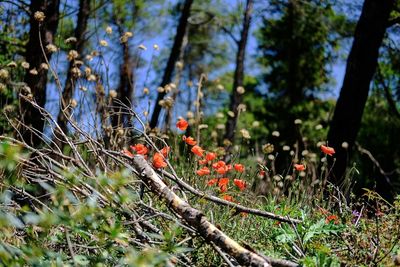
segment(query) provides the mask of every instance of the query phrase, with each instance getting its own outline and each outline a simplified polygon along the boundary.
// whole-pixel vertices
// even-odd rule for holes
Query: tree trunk
[[[133,98],[134,90],[134,82],[133,61],[132,57],[130,53],[129,46],[128,42],[122,43],[122,48],[123,60],[120,66],[120,74],[119,83],[117,91],[117,97],[113,101],[113,113],[111,117],[111,123],[114,128],[127,126],[128,121],[129,119],[127,114],[124,114],[122,106],[123,105],[131,107],[131,102]],[[117,18],[118,14],[114,14],[114,20],[119,32],[120,36],[123,36],[124,32],[123,25],[125,21],[125,18]],[[138,15],[138,8],[140,7],[135,5],[135,11],[134,9],[133,19],[136,19]]]
[[[244,69],[245,53],[249,31],[251,20],[251,15],[253,7],[253,0],[247,0],[245,12],[244,13],[243,26],[240,39],[238,43],[237,42],[238,48],[236,58],[236,67],[234,77],[232,92],[230,100],[229,110],[233,112],[234,116],[228,118],[226,125],[226,130],[224,138],[230,141],[230,143],[233,143],[238,119],[238,105],[242,102],[243,96],[242,92],[238,92],[237,87],[245,85],[243,84],[244,78]]]
[[[73,96],[75,87],[75,82],[77,77],[73,77],[72,70],[75,66],[75,60],[71,60],[69,64],[64,90],[62,94],[62,101],[60,101],[60,110],[57,119],[57,121],[62,131],[66,134],[68,133],[67,124],[68,120],[66,116],[69,116],[69,111],[67,108]],[[74,36],[77,41],[73,44],[72,49],[77,51],[80,56],[83,52],[85,44],[85,39],[84,35],[86,30],[90,12],[90,0],[80,0],[79,5],[79,10],[78,14],[77,23]],[[60,148],[62,145],[60,138],[63,138],[59,135],[56,141]]]
[[[383,40],[390,13],[393,10],[394,0],[365,0],[360,18],[357,24],[355,31],[353,44],[347,62],[347,66],[342,88],[336,105],[334,114],[328,134],[328,145],[334,147],[336,151],[336,159],[329,162],[333,167],[329,180],[339,186],[344,178],[349,154],[354,143],[360,127],[363,112],[367,99],[371,81],[376,69],[379,53],[379,49]],[[349,146],[347,150],[341,147],[343,142],[347,142]]]
[[[180,19],[178,25],[173,45],[167,64],[160,87],[163,87],[168,84],[172,81],[172,77],[175,67],[175,65],[179,57],[186,30],[188,23],[188,19],[190,15],[190,10],[193,0],[185,0]],[[159,117],[161,111],[161,107],[158,102],[163,99],[166,94],[163,92],[158,94],[153,111],[150,123],[150,128],[154,128],[157,126]]]
[[[44,107],[46,102],[46,92],[47,76],[48,72],[46,68],[42,68],[41,64],[46,62],[45,57],[49,62],[51,57],[51,52],[47,51],[46,46],[53,43],[55,33],[57,29],[59,18],[59,10],[60,0],[36,0],[30,2],[30,10],[31,14],[30,19],[30,23],[29,40],[26,46],[26,53],[25,57],[30,66],[30,68],[26,70],[24,81],[30,89],[34,99],[40,107]],[[21,99],[20,101],[21,113],[21,118],[26,126],[21,128],[22,136],[23,140],[32,146],[37,147],[41,142],[41,134],[44,128],[44,119],[36,109],[28,103]],[[34,14],[38,11],[44,12],[45,17],[41,23],[35,19]],[[38,72],[36,76],[29,71],[35,68]],[[39,30],[41,37],[41,42],[39,39]],[[37,131],[36,135],[33,131]],[[41,46],[42,41],[43,51]]]

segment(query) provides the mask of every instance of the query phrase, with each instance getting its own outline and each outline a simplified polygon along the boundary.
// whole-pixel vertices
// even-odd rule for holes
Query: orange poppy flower
[[[227,186],[229,182],[229,178],[220,178],[218,181],[218,185],[219,187],[226,186]]]
[[[246,187],[246,182],[242,180],[238,179],[234,179],[234,183],[242,192]]]
[[[239,172],[241,173],[244,172],[245,168],[244,165],[240,164],[234,164],[234,169]]]
[[[196,172],[199,176],[208,175],[210,174],[210,172],[209,168],[205,167],[202,168]]]
[[[162,149],[160,151],[165,158],[167,158],[168,155],[170,151],[170,147],[168,146],[167,146]]]
[[[208,186],[211,186],[217,183],[218,181],[218,179],[216,178],[209,180],[207,183]]]
[[[193,140],[195,139],[193,138],[189,136],[190,137],[183,136],[182,139],[184,141],[189,145],[193,146],[196,145],[197,141]]]
[[[294,167],[296,171],[304,171],[306,169],[305,165],[301,164],[294,164]]]
[[[199,146],[196,145],[192,147],[191,151],[195,154],[201,157],[203,156],[204,150]]]
[[[233,202],[233,197],[229,195],[223,195],[223,199],[227,201]]]
[[[220,192],[222,193],[227,192],[227,185],[224,185],[220,186]]]
[[[134,155],[129,151],[125,149],[125,150],[122,151],[122,153],[131,158],[133,158]]]
[[[215,159],[217,155],[215,154],[217,153],[209,152],[211,153],[207,153],[205,157],[207,161],[211,161]]]
[[[208,163],[209,162],[205,159],[202,159],[198,161],[200,165],[204,165]]]
[[[141,144],[137,144],[133,146],[130,146],[133,151],[136,151],[136,153],[142,155],[146,155],[148,153],[148,149],[145,145]]]
[[[213,164],[212,163],[212,167],[215,169],[218,169],[222,167],[225,167],[226,165],[227,164],[223,161],[219,161]]]
[[[332,155],[336,153],[335,152],[334,148],[322,145],[321,146],[321,151],[326,154],[332,156],[334,156]]]
[[[327,215],[326,222],[327,224],[333,222],[334,224],[338,224],[339,223],[338,216],[334,215],[329,215],[328,217]]]
[[[185,131],[187,128],[189,124],[188,123],[185,119],[181,118],[180,118],[176,124],[176,127],[182,131]]]
[[[153,157],[153,165],[156,169],[161,168],[163,168],[167,166],[167,164],[164,159],[163,155],[160,153],[156,152]]]

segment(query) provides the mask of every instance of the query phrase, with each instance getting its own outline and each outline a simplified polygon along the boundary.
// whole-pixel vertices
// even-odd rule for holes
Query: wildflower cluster
[[[225,194],[228,192],[229,186],[232,182],[235,187],[241,191],[245,190],[247,185],[245,180],[239,179],[245,171],[245,166],[239,163],[232,164],[228,164],[224,161],[219,159],[216,153],[206,150],[199,146],[197,141],[192,137],[184,135],[183,134],[182,139],[187,145],[191,147],[190,151],[197,156],[196,159],[201,168],[195,171],[196,175],[203,177],[210,178],[206,183],[207,186],[215,186],[222,195],[225,200],[234,201],[232,196]],[[184,131],[188,128],[189,124],[185,119],[179,118],[176,126],[179,130]],[[233,173],[233,177],[229,174]]]

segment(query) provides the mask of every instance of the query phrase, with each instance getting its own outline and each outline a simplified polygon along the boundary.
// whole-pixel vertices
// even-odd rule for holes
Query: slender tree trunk
[[[188,23],[188,19],[190,15],[190,10],[193,0],[185,0],[180,19],[178,25],[173,45],[164,73],[162,81],[159,87],[163,87],[172,81],[172,77],[175,67],[175,65],[179,57],[187,27]],[[150,123],[150,128],[154,128],[157,126],[159,117],[161,111],[161,107],[158,102],[163,99],[166,94],[163,92],[158,94],[153,111]]]
[[[123,52],[122,50],[123,58],[122,62],[120,66],[120,72],[119,85],[117,91],[117,98],[113,102],[113,109],[114,113],[111,117],[111,123],[114,128],[126,126],[129,119],[127,115],[122,113],[123,109],[119,101],[121,101],[123,105],[130,107],[134,92],[134,74],[133,69],[134,67],[132,57],[130,53],[128,41],[122,44]],[[118,29],[120,36],[124,35],[124,31],[122,26],[124,19],[115,19]]]
[[[46,48],[47,45],[53,43],[55,33],[57,29],[59,18],[59,10],[60,0],[36,0],[30,2],[30,10],[31,14],[30,19],[30,23],[29,40],[26,46],[26,53],[25,57],[30,66],[25,75],[24,81],[30,89],[34,99],[40,107],[44,107],[46,100],[47,69],[41,67],[41,63],[46,63],[45,57],[50,62],[51,54]],[[41,134],[44,128],[44,119],[37,110],[28,103],[21,99],[20,102],[22,120],[26,126],[21,128],[22,138],[31,146],[38,146],[41,142]],[[45,16],[44,20],[40,22],[33,17],[37,11],[43,12]],[[29,129],[27,127],[29,127],[38,132],[39,137]],[[36,75],[31,72],[32,69],[36,69],[37,73]],[[39,30],[41,37],[41,43],[39,39]],[[40,46],[42,42],[43,47]]]
[[[61,129],[64,133],[68,133],[67,125],[68,121],[66,114],[68,117],[70,113],[67,108],[72,98],[74,93],[76,77],[73,76],[72,71],[73,68],[76,67],[75,60],[71,60],[69,64],[64,90],[62,94],[62,99],[59,113],[57,119],[57,121]],[[85,44],[85,37],[84,35],[87,28],[88,21],[90,12],[90,0],[80,0],[79,5],[79,9],[77,21],[77,25],[75,29],[74,37],[78,40],[73,44],[72,49],[77,51],[80,56],[83,52]],[[62,148],[61,138],[62,138],[59,134],[57,140],[56,138],[56,143]]]
[[[244,69],[245,53],[249,31],[251,20],[251,15],[253,7],[253,0],[247,0],[245,12],[244,13],[243,26],[240,39],[238,43],[238,48],[236,58],[236,67],[234,75],[234,79],[231,97],[230,96],[230,101],[229,110],[233,112],[234,116],[228,118],[226,125],[226,130],[224,138],[228,140],[233,144],[238,118],[238,105],[242,102],[243,96],[243,92],[238,92],[237,88],[244,85],[243,83],[244,79]]]
[[[336,106],[333,118],[330,124],[330,128],[328,134],[328,144],[336,149],[336,159],[330,162],[333,167],[329,180],[339,186],[345,174],[347,164],[348,156],[354,143],[360,127],[363,112],[367,99],[371,81],[377,66],[377,61],[379,54],[379,49],[383,40],[390,13],[394,5],[394,0],[365,0],[363,6],[362,12],[356,27],[353,44],[347,62],[347,66],[342,88]],[[343,141],[349,144],[348,150],[342,148]]]

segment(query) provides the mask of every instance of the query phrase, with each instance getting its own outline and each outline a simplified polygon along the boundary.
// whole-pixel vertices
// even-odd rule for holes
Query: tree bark
[[[113,100],[113,110],[114,114],[112,114],[111,119],[111,123],[114,128],[127,126],[129,120],[128,115],[123,113],[123,109],[120,102],[121,100],[122,105],[130,107],[133,98],[134,92],[134,68],[133,59],[130,53],[128,41],[127,42],[122,43],[122,50],[123,58],[122,62],[120,66],[120,72],[119,83],[117,91],[117,98]],[[123,25],[125,22],[125,18],[118,18],[118,14],[113,13],[113,18],[118,29],[119,35],[123,36],[124,32]],[[136,5],[134,1],[134,11],[132,15],[132,19],[137,19],[139,12],[140,6]]]
[[[238,43],[237,42],[238,48],[236,58],[236,66],[234,76],[233,86],[231,95],[230,100],[229,110],[233,112],[234,116],[228,118],[226,125],[226,130],[224,138],[230,141],[230,143],[233,143],[238,119],[238,107],[243,99],[243,94],[237,91],[237,88],[244,85],[244,68],[245,54],[247,42],[251,20],[251,15],[253,7],[253,0],[247,0],[245,12],[244,11],[243,27],[241,33],[241,37]]]
[[[68,120],[66,116],[69,116],[68,106],[72,98],[74,93],[76,77],[73,77],[72,70],[75,66],[75,60],[71,60],[69,64],[64,90],[62,94],[62,101],[60,101],[60,110],[57,119],[57,121],[62,131],[66,134],[69,132],[67,126]],[[71,49],[76,50],[80,57],[83,52],[85,44],[85,37],[84,35],[86,31],[90,12],[90,0],[79,0],[79,9],[76,28],[75,29],[74,37],[78,40],[73,44]],[[60,138],[63,137],[58,136],[56,142],[59,147],[63,147]]]
[[[340,94],[336,105],[334,114],[328,134],[328,145],[334,147],[336,151],[336,159],[329,160],[332,168],[329,180],[336,185],[340,185],[344,177],[346,169],[348,158],[360,127],[363,112],[367,99],[371,81],[376,69],[379,52],[385,33],[390,14],[394,5],[394,0],[365,0],[363,5],[362,12],[355,30],[353,44],[347,62],[346,72]],[[349,146],[347,150],[341,147],[343,142],[347,142]]]
[[[180,19],[178,25],[173,45],[164,73],[162,81],[159,87],[163,87],[168,84],[172,81],[172,77],[175,67],[175,65],[179,57],[187,27],[188,23],[188,19],[190,15],[190,10],[193,0],[185,0]],[[163,92],[158,94],[155,104],[150,122],[150,128],[154,128],[157,126],[159,117],[161,111],[161,107],[158,102],[163,99],[166,94],[167,93]]]
[[[46,63],[46,57],[49,62],[51,57],[51,52],[46,50],[46,46],[53,43],[55,33],[57,29],[59,18],[59,10],[60,0],[36,0],[30,2],[30,23],[29,40],[26,46],[26,53],[25,57],[30,66],[30,68],[26,70],[24,81],[30,89],[34,99],[40,107],[44,107],[46,102],[46,92],[47,76],[48,70],[45,68],[41,68],[41,63]],[[26,126],[21,127],[21,131],[23,140],[32,146],[37,147],[41,142],[41,134],[44,128],[44,119],[34,107],[22,99],[20,99],[21,119]],[[42,22],[37,21],[34,17],[35,11],[41,11],[46,16]],[[35,68],[39,74],[35,75],[30,73],[31,70]],[[40,31],[41,41],[39,41],[39,30]],[[37,131],[36,135],[33,131]],[[42,41],[43,51],[41,46]]]

